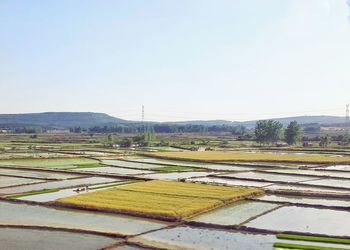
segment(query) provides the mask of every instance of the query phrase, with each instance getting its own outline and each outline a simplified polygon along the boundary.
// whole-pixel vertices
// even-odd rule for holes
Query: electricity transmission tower
[[[142,133],[145,133],[145,120],[144,122],[145,116],[144,105],[142,105],[142,131],[143,129]]]
[[[348,104],[346,104],[346,122],[345,127],[346,125],[346,132],[348,136],[350,133],[350,103]]]

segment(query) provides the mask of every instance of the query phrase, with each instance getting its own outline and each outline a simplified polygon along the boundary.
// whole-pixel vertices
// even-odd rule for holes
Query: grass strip
[[[90,163],[88,164],[76,164],[72,165],[75,167],[69,168],[67,169],[74,169],[89,168],[94,168],[103,167],[105,166],[99,163]]]
[[[339,248],[320,246],[307,245],[297,244],[284,243],[280,242],[276,242],[275,244],[274,242],[274,248],[294,249],[307,250],[349,250],[349,248]]]
[[[306,241],[319,242],[331,243],[346,244],[350,244],[350,238],[339,238],[325,237],[313,236],[303,235],[285,234],[278,234],[276,237],[279,239],[298,240]]]
[[[90,190],[95,190],[105,188],[113,187],[123,185],[130,184],[138,182],[143,182],[143,180],[132,180],[134,181],[130,181],[119,183],[107,185],[94,187],[89,187]]]
[[[18,198],[34,195],[44,194],[47,193],[51,193],[59,191],[59,189],[46,189],[39,191],[27,192],[19,194],[15,194],[6,196],[8,198]]]

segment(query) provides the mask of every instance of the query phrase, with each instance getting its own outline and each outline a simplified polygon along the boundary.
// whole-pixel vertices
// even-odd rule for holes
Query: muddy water
[[[77,171],[82,172],[90,172],[105,173],[120,174],[131,175],[146,174],[153,173],[152,171],[144,170],[140,170],[124,168],[112,167],[99,167],[97,168],[91,168],[81,169],[77,169]]]
[[[31,179],[27,178],[13,177],[4,176],[0,176],[0,188],[8,187],[18,185],[40,183],[45,181],[42,180]],[[1,194],[1,190],[0,192]]]
[[[122,240],[119,239],[89,234],[68,232],[60,231],[50,231],[30,229],[12,228],[0,228],[0,236],[1,248],[8,250],[29,249],[44,250],[49,249],[53,250],[70,249],[74,249],[78,250],[80,249],[93,250],[102,248],[115,243]]]
[[[0,224],[15,225],[47,226],[52,227],[58,227],[74,229],[82,229],[102,232],[119,233],[127,235],[140,233],[161,228],[167,225],[166,223],[158,222],[131,217],[108,214],[90,212],[82,210],[72,210],[48,208],[43,206],[20,204],[15,204],[7,202],[0,202]]]
[[[272,195],[265,195],[261,197],[256,198],[259,200],[270,201],[285,202],[299,204],[318,205],[329,206],[346,207],[350,208],[350,200],[340,199],[319,198],[313,198],[298,196],[292,196]]]
[[[246,250],[250,249],[269,250],[273,249],[273,244],[275,240],[275,236],[271,235],[248,234],[232,231],[215,230],[211,229],[196,228],[184,226],[162,230],[150,233],[131,239],[131,241],[154,243],[163,245],[167,249],[198,249],[205,250],[214,249],[218,250],[225,249],[235,249]]]
[[[192,220],[194,221],[213,224],[226,225],[237,225],[242,223],[248,220],[253,217],[257,216],[270,210],[278,207],[280,205],[270,203],[258,202],[239,202],[213,211],[196,217]]]
[[[246,178],[260,180],[271,181],[271,182],[275,181],[286,182],[297,182],[311,180],[317,179],[319,177],[313,177],[295,176],[287,175],[275,174],[256,172],[243,172],[245,173],[226,174],[224,175],[229,177]]]
[[[53,181],[45,183],[41,183],[37,184],[22,186],[10,188],[4,188],[0,189],[0,194],[11,194],[28,192],[33,191],[38,191],[46,189],[52,189],[70,187],[91,185],[101,183],[109,183],[118,181],[122,181],[119,179],[110,178],[98,177],[91,177],[87,178],[82,178],[70,180],[57,181]]]
[[[211,177],[203,177],[201,178],[195,178],[188,181],[203,182],[208,183],[223,184],[235,186],[258,187],[264,187],[272,184],[274,183],[265,182],[249,181],[232,179],[228,179]]]
[[[335,236],[350,236],[350,231],[349,227],[350,223],[350,212],[346,211],[340,211],[325,209],[308,208],[292,206],[288,206],[280,208],[251,221],[245,224],[247,226],[261,229],[265,229],[281,231],[288,231],[308,233],[323,234]]]

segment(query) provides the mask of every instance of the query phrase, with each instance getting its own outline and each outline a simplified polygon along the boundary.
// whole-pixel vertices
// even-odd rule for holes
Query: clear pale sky
[[[141,105],[145,105],[146,119],[164,121],[174,120],[215,119],[242,120],[317,114],[344,115],[346,103],[350,103],[350,13],[346,0],[159,0],[0,0],[0,113],[21,113],[55,111],[83,111],[104,112],[121,118],[141,120]]]

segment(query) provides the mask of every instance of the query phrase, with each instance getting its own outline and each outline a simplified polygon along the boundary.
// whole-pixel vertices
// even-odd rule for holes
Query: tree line
[[[279,141],[284,140],[287,144],[292,145],[296,144],[301,141],[301,136],[302,130],[300,125],[295,121],[290,122],[286,129],[283,129],[283,124],[277,121],[271,120],[262,120],[257,122],[254,131],[257,142],[262,145],[267,144],[271,144],[276,143]]]
[[[240,135],[244,134],[247,130],[244,126],[239,125],[235,126],[229,125],[209,125],[211,126],[202,125],[184,124],[186,125],[170,124],[153,124],[151,125],[147,125],[148,128],[156,133],[206,133],[225,132],[230,133],[234,135]],[[143,124],[122,124],[124,125],[104,126],[96,126],[89,128],[76,127],[70,128],[70,131],[76,133],[86,132],[93,133],[139,133],[143,131]]]
[[[257,122],[254,131],[256,140],[260,145],[273,144],[283,140],[289,145],[294,145],[305,139],[304,136],[302,139],[302,129],[300,125],[295,121],[290,122],[288,126],[284,130],[283,124],[277,121],[271,120],[262,120]],[[324,136],[317,137],[317,141],[319,141],[319,146],[323,147],[327,147],[331,142],[331,138],[328,134]],[[338,140],[342,139],[342,144],[347,144],[350,142],[350,138],[347,136],[339,136],[342,138],[334,138]]]

